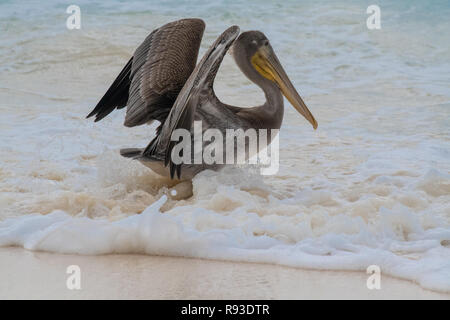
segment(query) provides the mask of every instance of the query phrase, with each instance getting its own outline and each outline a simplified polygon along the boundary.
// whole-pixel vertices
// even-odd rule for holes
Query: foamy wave
[[[191,202],[183,202],[162,213],[162,207],[169,201],[165,195],[138,214],[112,219],[110,211],[103,217],[94,219],[84,216],[75,217],[63,210],[56,210],[47,215],[32,214],[6,220],[0,224],[0,246],[21,246],[27,249],[80,254],[134,253],[269,263],[316,269],[364,270],[370,265],[378,265],[385,274],[415,281],[425,288],[450,292],[450,249],[446,246],[450,237],[450,228],[441,227],[445,222],[425,212],[418,212],[402,204],[397,204],[389,208],[380,207],[378,215],[368,218],[363,208],[351,215],[344,213],[331,214],[321,209],[331,197],[322,193],[317,194],[307,190],[298,194],[296,198],[279,199],[273,196],[259,176],[253,176],[240,169],[230,169],[224,173],[204,172],[194,179],[194,194]],[[418,185],[422,187],[433,173],[427,173]],[[309,211],[307,206],[316,206],[317,210]]]

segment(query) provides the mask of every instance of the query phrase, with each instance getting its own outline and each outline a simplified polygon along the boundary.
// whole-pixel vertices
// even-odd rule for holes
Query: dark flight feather
[[[153,31],[136,50],[133,56],[88,117],[95,116],[95,121],[101,120],[114,110],[127,106],[125,125],[131,127],[144,124],[153,120],[157,120],[164,123],[176,98],[195,67],[201,41],[205,26],[204,22],[199,19],[182,19],[165,25]]]
[[[200,96],[205,95],[212,95],[214,79],[216,75],[223,58],[227,51],[239,34],[239,27],[233,25],[222,33],[205,54],[190,76],[179,95],[165,122],[161,127],[160,133],[154,138],[143,152],[143,156],[154,159],[163,159],[165,166],[169,166],[170,172],[170,177],[173,179],[176,174],[181,179],[181,165],[173,163],[171,155],[173,149],[177,142],[171,140],[171,136],[174,130],[179,129],[185,129],[189,131],[192,124]]]

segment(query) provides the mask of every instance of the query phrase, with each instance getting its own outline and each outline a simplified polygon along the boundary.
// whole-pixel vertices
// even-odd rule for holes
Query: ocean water
[[[366,25],[368,1],[349,1],[339,4],[335,1],[93,1],[81,0],[76,3],[81,9],[81,30],[67,30],[66,25],[68,1],[0,1],[0,219],[0,246],[20,246],[30,250],[85,254],[135,253],[270,263],[304,268],[338,270],[365,270],[370,265],[379,265],[382,273],[413,281],[426,288],[450,293],[450,31],[450,1],[376,1],[381,9],[381,30],[368,30]],[[255,168],[242,167],[198,174],[192,182],[179,185],[158,176],[138,163],[119,157],[118,150],[124,147],[144,147],[152,137],[154,127],[123,128],[124,111],[117,111],[96,125],[85,117],[112,82],[135,49],[149,32],[165,23],[183,17],[202,17],[207,25],[201,49],[201,55],[224,29],[236,23],[242,30],[259,29],[267,35],[285,69],[319,123],[316,132],[286,101],[285,118],[280,133],[280,171],[274,176],[260,176]],[[264,101],[263,93],[241,74],[231,57],[227,55],[216,79],[215,88],[222,101],[241,106],[255,105]],[[179,191],[177,200],[169,195],[172,187]]]

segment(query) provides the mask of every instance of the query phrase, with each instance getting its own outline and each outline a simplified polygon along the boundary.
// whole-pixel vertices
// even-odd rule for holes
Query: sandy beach
[[[17,248],[1,248],[0,253],[0,299],[450,299],[450,295],[426,290],[411,282],[382,275],[380,290],[368,290],[366,286],[367,275],[362,272],[343,272],[307,270],[264,264],[225,262],[209,260],[136,255],[115,255],[93,256],[64,255],[40,252],[32,252]],[[81,290],[69,290],[66,286],[67,277],[66,268],[75,264],[81,268]]]

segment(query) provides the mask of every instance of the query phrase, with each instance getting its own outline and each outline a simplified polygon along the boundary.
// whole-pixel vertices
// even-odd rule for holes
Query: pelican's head
[[[259,31],[248,31],[242,33],[236,40],[233,45],[232,51],[235,61],[247,77],[252,81],[258,83],[258,78],[262,77],[271,81],[276,84],[284,95],[295,109],[311,123],[315,130],[318,126],[317,122],[294,87],[280,63],[269,42],[265,35]]]

